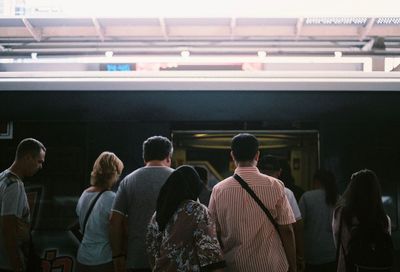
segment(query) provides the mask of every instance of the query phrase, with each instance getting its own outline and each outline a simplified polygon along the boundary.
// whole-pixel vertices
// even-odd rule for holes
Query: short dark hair
[[[236,161],[240,162],[251,161],[253,160],[258,151],[259,145],[259,143],[257,139],[254,135],[246,133],[242,133],[233,137],[231,145],[232,152],[234,157]]]
[[[15,157],[17,160],[22,158],[27,155],[32,155],[36,156],[39,155],[41,150],[45,151],[46,153],[46,149],[43,144],[39,141],[35,139],[31,138],[24,138],[18,145],[16,151],[16,157]]]
[[[277,171],[281,170],[281,166],[278,158],[274,156],[270,155],[264,155],[258,162],[258,167],[260,170],[267,171]]]
[[[198,174],[202,182],[206,185],[208,184],[208,172],[206,168],[199,166],[195,166],[194,168]]]
[[[313,180],[319,182],[322,188],[325,192],[325,200],[326,204],[332,207],[335,206],[338,198],[338,191],[336,181],[336,179],[333,173],[327,170],[323,169],[318,169],[314,175]]]
[[[172,152],[172,144],[168,138],[161,136],[153,136],[144,141],[143,146],[143,158],[145,162],[151,161],[154,160],[163,160],[167,158]]]

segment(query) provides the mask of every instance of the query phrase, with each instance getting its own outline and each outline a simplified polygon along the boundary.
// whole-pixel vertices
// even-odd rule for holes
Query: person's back
[[[78,250],[76,272],[94,271],[99,272],[107,272],[114,271],[112,259],[112,253],[109,236],[109,221],[112,205],[115,198],[115,193],[110,190],[113,185],[117,182],[124,166],[121,160],[112,152],[105,151],[100,154],[96,160],[93,166],[90,177],[90,186],[84,191],[79,199],[76,209],[76,212],[79,218],[80,229],[83,230],[84,234]]]
[[[293,231],[290,225],[295,222],[294,216],[284,192],[284,185],[277,179],[261,174],[256,167],[256,161],[258,157],[258,141],[253,147],[255,151],[241,159],[241,150],[236,152],[240,154],[235,156],[235,147],[237,142],[257,141],[254,136],[247,134],[240,134],[232,139],[232,156],[238,166],[235,171],[250,187],[270,212],[282,231],[282,242],[273,225],[261,208],[232,176],[222,181],[213,188],[209,206],[210,212],[216,222],[218,234],[221,240],[228,271],[249,271],[256,272],[260,271],[285,272],[289,270],[288,259],[290,263],[290,271],[296,271]],[[246,146],[238,149],[245,150]]]
[[[231,177],[222,181],[214,187],[210,204],[210,208],[218,219],[218,228],[221,234],[221,238],[228,268],[232,271],[265,271],[266,267],[270,271],[287,271],[287,263],[285,253],[278,234],[275,230],[272,224],[268,219],[263,211],[254,200],[240,185],[237,181]],[[277,180],[262,174],[256,172],[257,169],[245,169],[238,169],[235,173],[242,177],[249,185],[268,209],[279,224],[290,224],[294,222],[293,214],[281,212],[282,207],[289,208],[284,192],[282,184]]]
[[[304,193],[299,203],[300,208],[304,222],[304,230],[305,258],[307,266],[307,271],[335,271],[336,267],[336,251],[333,238],[332,225],[333,211],[337,201],[338,197],[336,182],[334,175],[330,172],[326,170],[320,169],[315,174],[313,178],[314,184],[318,189]]]
[[[146,228],[155,210],[157,197],[162,186],[165,182],[173,169],[170,168],[172,152],[172,144],[167,138],[159,136],[154,136],[146,140],[143,145],[143,156],[146,166],[136,170],[124,178],[119,186],[112,210],[111,225],[111,238],[114,260],[114,264],[116,271],[123,271],[127,268],[133,271],[138,270],[150,271],[146,250],[145,241]],[[124,222],[126,215],[128,222],[127,252],[124,252],[124,242],[127,237],[123,237]],[[122,260],[126,257],[126,263]]]
[[[188,272],[193,271],[223,271],[224,263],[220,246],[216,235],[215,224],[209,215],[207,208],[196,201],[201,191],[204,186],[196,172],[192,167],[185,165],[176,169],[170,176],[160,191],[157,201],[156,210],[148,226],[147,239],[147,243],[150,260],[153,271],[171,272],[182,271]]]
[[[162,186],[172,171],[172,168],[152,166],[145,166],[147,167],[140,168],[130,174],[121,182],[119,191],[128,197],[123,199],[122,195],[114,202],[113,211],[119,211],[124,210],[123,206],[127,207],[126,212],[128,216],[128,240],[127,263],[127,267],[144,268],[148,268],[147,255],[145,252],[145,241],[144,234],[146,233],[147,225],[151,218],[155,210],[157,197]]]
[[[343,202],[334,210],[334,217],[332,225],[336,246],[339,252],[337,271],[342,272],[365,271],[391,271],[393,260],[393,244],[390,236],[391,230],[391,223],[383,208],[381,190],[378,178],[372,170],[365,169],[355,173],[351,176],[351,180],[343,196]]]
[[[310,265],[319,265],[334,262],[336,251],[333,239],[332,227],[333,206],[326,205],[325,200],[325,192],[321,189],[305,192],[300,200],[299,205],[304,222],[304,233],[305,255],[306,262]]]

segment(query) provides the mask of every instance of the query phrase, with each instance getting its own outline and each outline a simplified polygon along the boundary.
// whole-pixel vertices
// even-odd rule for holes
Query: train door
[[[176,166],[186,164],[205,167],[208,171],[209,175],[209,183],[214,184],[229,176],[233,173],[235,167],[233,162],[230,157],[230,145],[232,137],[242,131],[172,131],[172,138],[174,145],[174,162]],[[312,189],[312,176],[319,166],[319,133],[315,130],[300,131],[292,130],[283,131],[247,131],[257,137],[260,143],[261,156],[269,154],[273,155],[279,158],[282,163],[288,165],[288,169],[296,184],[305,190]]]

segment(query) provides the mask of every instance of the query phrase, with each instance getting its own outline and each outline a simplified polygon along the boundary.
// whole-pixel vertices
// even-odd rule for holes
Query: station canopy
[[[75,0],[62,1],[30,0],[0,0],[0,71],[30,71],[35,63],[35,69],[54,71],[114,71],[207,70],[244,70],[248,71],[281,70],[321,70],[321,64],[327,70],[374,71],[373,57],[383,58],[383,71],[397,71],[400,63],[400,4],[396,1],[318,1],[314,0],[298,1],[291,0],[273,1],[206,0],[202,1],[159,0],[137,1],[117,0],[113,1]]]

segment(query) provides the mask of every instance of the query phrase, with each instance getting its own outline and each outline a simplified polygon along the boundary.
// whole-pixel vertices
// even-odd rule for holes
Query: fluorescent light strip
[[[319,18],[306,18],[306,19],[305,23],[311,25],[315,24],[330,25],[355,25],[353,24],[359,25],[363,25],[367,22],[367,18],[363,17],[359,18],[360,17],[334,17],[328,18],[323,17]]]
[[[377,18],[376,23],[377,24],[383,25],[400,24],[400,17],[385,17],[383,18]]]

